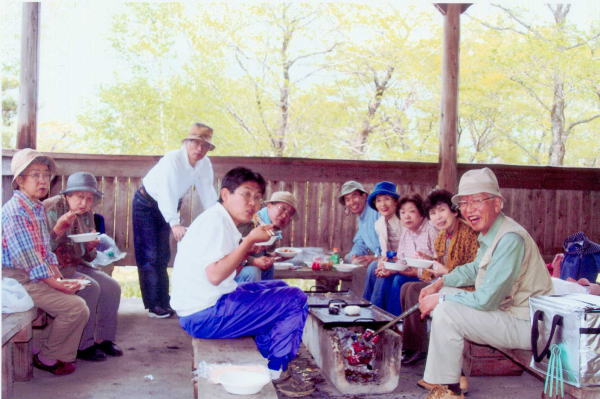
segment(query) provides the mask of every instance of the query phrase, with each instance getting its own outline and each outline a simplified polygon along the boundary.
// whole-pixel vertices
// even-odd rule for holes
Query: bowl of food
[[[345,263],[341,263],[343,264],[337,264],[333,265],[333,268],[339,271],[344,272],[350,272],[359,267],[362,267],[359,265]]]
[[[406,258],[406,262],[409,266],[417,268],[427,268],[433,265],[433,261],[431,260],[422,259],[418,258]]]
[[[74,234],[68,235],[68,239],[69,237],[73,242],[78,243],[88,242],[93,241],[98,239],[100,233],[96,232],[89,232],[91,233]]]
[[[266,372],[245,370],[240,369],[236,370],[224,371],[218,378],[219,381],[227,392],[238,395],[251,395],[256,394],[261,391],[264,386],[271,381],[270,375]]]
[[[384,265],[385,269],[397,271],[402,271],[408,268],[408,265],[407,265],[402,262],[384,262]]]
[[[295,248],[289,247],[283,247],[275,249],[275,253],[282,257],[287,258],[292,258],[299,254],[300,250]]]

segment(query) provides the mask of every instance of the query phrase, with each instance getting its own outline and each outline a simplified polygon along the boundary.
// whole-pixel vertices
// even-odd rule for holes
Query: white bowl
[[[387,269],[397,271],[402,271],[408,268],[408,265],[406,265],[400,262],[395,263],[391,262],[384,262],[384,267]]]
[[[73,234],[68,236],[71,240],[77,243],[88,242],[92,241],[97,240],[100,233],[96,232],[90,232],[92,233]]]
[[[219,381],[223,386],[226,391],[232,394],[243,395],[250,395],[258,393],[265,385],[271,381],[270,375],[265,372],[242,370],[233,370],[222,373],[219,377]]]
[[[335,269],[342,272],[349,272],[359,267],[362,267],[359,265],[352,264],[342,263],[344,264],[339,264],[333,265],[334,269]]]
[[[427,268],[433,265],[433,261],[431,260],[422,259],[414,258],[406,258],[406,261],[409,266],[417,268]]]
[[[275,253],[285,258],[292,258],[299,254],[300,250],[290,247],[283,247],[275,249]]]
[[[274,265],[274,269],[277,270],[289,270],[294,268],[294,264],[289,262],[275,262]]]

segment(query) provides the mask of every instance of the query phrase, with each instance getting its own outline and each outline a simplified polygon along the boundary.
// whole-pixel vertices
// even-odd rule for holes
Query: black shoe
[[[124,355],[122,350],[118,345],[111,341],[106,340],[99,344],[96,344],[97,349],[98,348],[107,355],[116,357]]]
[[[107,358],[105,353],[99,349],[96,345],[92,345],[92,346],[87,348],[83,350],[77,350],[77,358],[80,359],[90,361],[103,361]]]
[[[174,315],[177,313],[169,306],[164,306],[166,307],[162,307],[167,311],[172,315]]]
[[[155,306],[157,307],[150,308],[149,311],[148,316],[151,318],[168,318],[172,316],[172,313],[165,309],[159,306]]]
[[[414,365],[415,365],[427,358],[427,353],[425,352],[420,352],[416,351],[412,355],[404,357],[402,360],[401,364],[405,366]]]

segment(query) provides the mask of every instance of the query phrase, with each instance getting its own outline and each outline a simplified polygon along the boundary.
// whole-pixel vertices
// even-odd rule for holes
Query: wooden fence
[[[221,178],[230,168],[243,165],[259,172],[268,180],[267,199],[272,191],[285,190],[293,192],[299,203],[299,215],[284,234],[283,245],[302,246],[337,247],[346,253],[351,246],[355,228],[355,218],[344,214],[344,208],[336,200],[343,181],[351,179],[361,181],[368,190],[378,181],[387,180],[397,183],[400,193],[417,192],[424,196],[434,187],[437,180],[438,165],[433,163],[332,160],[287,158],[238,157],[212,157],[218,187]],[[496,172],[506,202],[504,211],[523,225],[531,234],[538,244],[542,253],[547,259],[560,250],[565,236],[583,230],[593,241],[600,242],[600,169],[508,166],[504,165],[473,165],[459,164],[459,176],[467,170],[487,166]],[[153,156],[97,155],[52,153],[58,167],[58,176],[52,181],[51,194],[55,194],[64,187],[68,175],[78,171],[87,171],[96,175],[104,197],[95,210],[105,216],[107,233],[114,237],[119,247],[129,255],[118,264],[135,265],[130,206],[132,195],[139,186],[141,179],[160,157]],[[12,196],[10,162],[14,150],[2,150],[2,172],[3,178],[2,201],[5,202]],[[185,196],[181,212],[183,221],[187,226],[200,211],[196,195],[190,192]]]

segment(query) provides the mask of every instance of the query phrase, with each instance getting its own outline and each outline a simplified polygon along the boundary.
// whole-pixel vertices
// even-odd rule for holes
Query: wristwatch
[[[444,302],[446,298],[445,299],[445,294],[439,294],[438,300],[438,304],[440,304]]]

